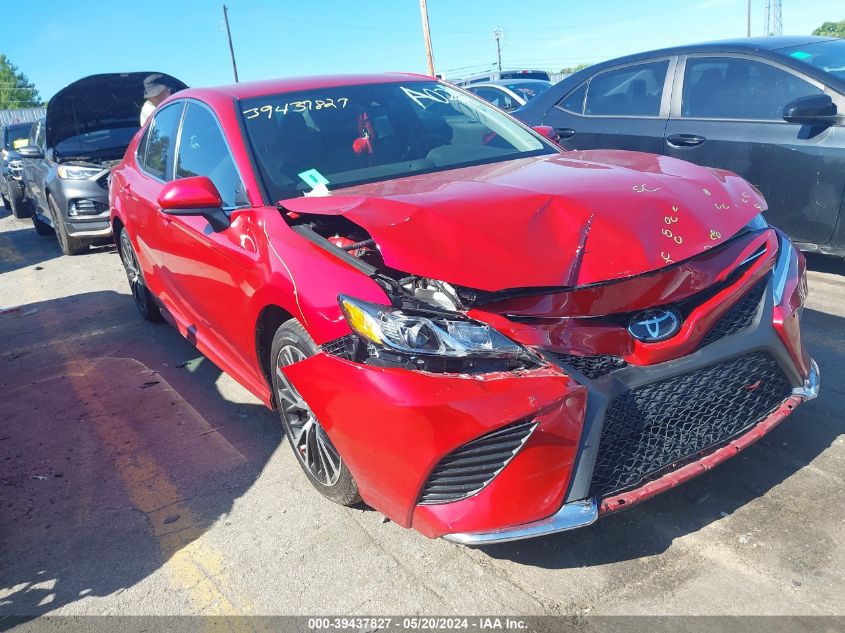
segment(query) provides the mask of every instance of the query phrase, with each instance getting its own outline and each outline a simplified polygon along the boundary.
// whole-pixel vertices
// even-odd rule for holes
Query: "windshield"
[[[28,138],[32,126],[31,122],[26,124],[21,124],[8,126],[5,130],[5,137],[3,140],[3,146],[7,149],[17,149],[28,144]]]
[[[551,82],[539,81],[522,81],[504,85],[507,87],[507,88],[521,97],[527,102],[545,91],[551,86]]]
[[[104,159],[121,158],[138,128],[137,122],[133,126],[119,127],[86,132],[66,138],[59,142],[54,150],[63,158],[74,157],[97,159]]]
[[[240,101],[246,131],[262,178],[274,201],[295,196],[318,187],[336,188],[380,180],[555,152],[554,148],[482,100],[467,95],[443,83],[419,82],[343,86],[303,92],[264,96]]]
[[[845,80],[845,40],[840,39],[813,43],[805,45],[780,49],[779,52],[829,73],[840,79]]]

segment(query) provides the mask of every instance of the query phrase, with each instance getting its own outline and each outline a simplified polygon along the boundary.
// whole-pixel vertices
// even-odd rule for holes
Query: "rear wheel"
[[[283,373],[282,368],[306,359],[317,352],[316,344],[298,321],[291,319],[278,328],[273,340],[271,354],[272,364],[272,381],[278,412],[297,460],[314,487],[328,499],[342,505],[353,505],[361,500],[355,480],[314,413]]]
[[[48,203],[55,228],[55,232],[59,242],[63,254],[70,256],[82,254],[88,250],[88,243],[79,238],[68,235],[67,228],[62,213],[59,209],[57,204],[52,196],[48,196]]]
[[[124,227],[119,234],[119,245],[121,258],[136,306],[143,317],[147,320],[155,322],[162,320],[162,316],[152,294],[146,286],[139,263],[127,232]]]

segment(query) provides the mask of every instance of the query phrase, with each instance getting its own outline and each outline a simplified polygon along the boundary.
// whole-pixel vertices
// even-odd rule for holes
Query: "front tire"
[[[301,361],[317,353],[317,347],[312,338],[298,321],[291,319],[282,325],[275,334],[271,348],[272,382],[278,413],[297,460],[311,483],[323,496],[336,503],[347,506],[361,501],[357,485],[349,470],[313,412],[280,369],[285,366]]]
[[[162,316],[153,296],[146,286],[138,259],[125,228],[120,230],[119,243],[121,259],[127,276],[135,304],[144,319],[154,322],[162,321]]]
[[[8,187],[8,203],[7,205],[16,219],[24,219],[29,217],[33,214],[28,200],[24,199],[23,191],[15,184]]]
[[[48,195],[48,203],[54,224],[56,234],[62,251],[64,255],[72,256],[82,254],[88,250],[88,243],[81,239],[68,235],[67,228],[63,218],[63,215],[53,197]]]
[[[37,234],[42,237],[54,235],[54,230],[50,225],[46,223],[33,211],[31,217],[33,225]]]

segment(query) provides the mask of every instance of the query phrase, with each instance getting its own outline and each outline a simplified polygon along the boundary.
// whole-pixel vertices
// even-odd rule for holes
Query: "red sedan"
[[[203,353],[278,413],[302,470],[320,493],[343,505],[363,500],[400,525],[466,544],[500,542],[578,528],[687,480],[742,450],[818,391],[818,370],[802,346],[798,320],[807,293],[804,258],[761,214],[766,204],[755,188],[733,173],[696,166],[670,157],[619,151],[564,152],[548,138],[550,129],[531,129],[479,99],[448,84],[419,75],[387,74],[282,80],[179,92],[160,105],[112,173],[110,199],[113,228],[136,303],[144,318],[169,320]]]

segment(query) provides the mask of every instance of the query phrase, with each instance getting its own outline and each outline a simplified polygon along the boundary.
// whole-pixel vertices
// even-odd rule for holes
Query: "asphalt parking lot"
[[[845,614],[845,485],[845,390],[840,381],[845,363],[845,263],[821,258],[811,259],[810,298],[804,317],[804,336],[823,374],[820,398],[803,406],[761,442],[714,471],[649,502],[584,529],[532,541],[473,549],[427,538],[386,521],[375,510],[334,506],[313,491],[284,443],[276,417],[166,325],[142,322],[133,305],[117,253],[107,246],[78,257],[62,257],[55,239],[36,236],[29,221],[19,221],[0,209],[0,311],[0,336],[0,615],[71,614],[697,614]]]

